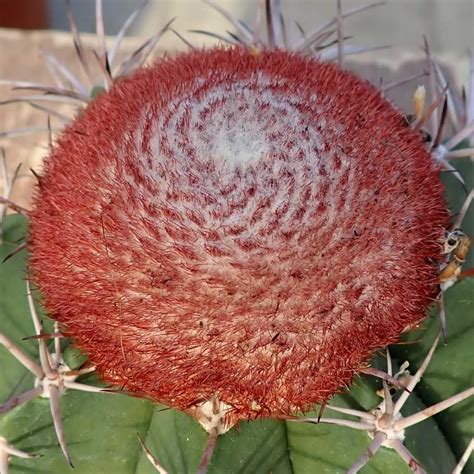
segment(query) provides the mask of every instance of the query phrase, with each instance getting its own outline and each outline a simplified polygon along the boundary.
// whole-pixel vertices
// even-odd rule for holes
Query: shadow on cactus
[[[448,472],[462,469],[469,455],[472,417],[465,400],[474,394],[466,367],[452,362],[468,357],[472,320],[472,281],[463,269],[471,241],[459,228],[470,209],[469,169],[459,172],[450,161],[473,153],[473,149],[452,150],[473,133],[472,109],[448,111],[453,98],[426,44],[429,63],[438,82],[434,103],[426,107],[424,87],[415,90],[413,117],[406,118],[385,99],[384,93],[342,69],[345,53],[354,51],[343,42],[342,19],[367,7],[343,13],[339,4],[334,20],[292,42],[286,33],[277,2],[268,2],[260,13],[267,15],[266,38],[211,3],[235,24],[234,44],[179,54],[133,72],[139,60],[113,75],[104,41],[97,57],[104,82],[85,95],[81,82],[69,81],[76,90],[53,89],[37,84],[20,85],[65,98],[96,97],[56,138],[39,179],[32,210],[22,210],[8,199],[13,179],[7,180],[5,203],[28,216],[4,218],[3,278],[9,285],[0,340],[6,381],[0,392],[0,459],[2,471],[28,468],[43,472],[65,472],[67,463],[79,472],[359,472]],[[440,175],[442,169],[451,173],[456,215],[451,225]],[[70,14],[78,58],[88,77],[91,71]],[[438,302],[440,316],[423,323],[429,304]],[[458,132],[443,142],[444,127],[450,116]],[[98,1],[98,34],[103,39],[102,10]],[[382,351],[413,329],[404,343]],[[441,333],[450,343],[435,351]],[[148,51],[169,25],[143,47]],[[47,309],[47,318],[35,304],[35,300]],[[449,408],[445,417],[429,418]],[[30,254],[26,270],[25,246]],[[335,34],[335,46],[326,45]]]

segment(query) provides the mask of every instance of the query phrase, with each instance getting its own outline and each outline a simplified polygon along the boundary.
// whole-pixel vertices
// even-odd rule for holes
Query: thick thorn
[[[150,462],[160,474],[168,474],[168,472],[159,462],[151,452],[146,445],[139,433],[137,433],[137,436],[140,444],[147,458]]]
[[[203,454],[198,470],[198,474],[204,474],[206,473],[212,457],[213,452],[215,448],[218,436],[218,432],[217,428],[213,428],[210,432],[208,439],[207,445]]]
[[[371,443],[367,449],[355,462],[349,469],[346,474],[355,474],[366,465],[371,458],[375,455],[387,437],[385,433],[377,432],[374,437]]]
[[[60,409],[59,400],[60,396],[58,387],[54,385],[49,385],[50,404],[51,412],[56,433],[57,437],[63,453],[69,465],[74,468],[70,454],[67,447],[65,436],[60,413]]]

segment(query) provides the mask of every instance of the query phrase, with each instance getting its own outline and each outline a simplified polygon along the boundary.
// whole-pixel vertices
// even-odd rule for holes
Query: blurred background
[[[347,25],[348,35],[356,34],[358,41],[364,44],[391,44],[406,48],[416,47],[422,34],[426,34],[434,52],[463,51],[474,45],[474,0],[388,0],[383,8],[378,8],[356,16]],[[147,7],[129,33],[141,36],[150,35],[167,20],[177,16],[175,27],[181,32],[194,28],[223,32],[230,26],[219,14],[198,0],[149,0]],[[65,0],[0,0],[0,27],[38,29],[68,30]],[[282,0],[282,6],[289,21],[297,20],[305,30],[334,15],[336,7],[336,0]],[[103,0],[105,26],[108,34],[113,35],[117,33],[124,20],[144,0]],[[93,32],[95,28],[94,0],[69,0],[81,32]],[[218,4],[250,24],[254,21],[255,5],[261,0],[217,0]],[[347,9],[370,2],[361,0],[343,0],[343,8]],[[176,37],[163,38],[163,47],[168,48],[176,44]],[[193,36],[196,43],[205,43],[204,38]]]

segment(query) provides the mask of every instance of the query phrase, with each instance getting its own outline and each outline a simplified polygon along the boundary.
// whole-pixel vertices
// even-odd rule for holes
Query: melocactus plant
[[[420,321],[437,291],[438,264],[448,217],[436,166],[426,150],[420,134],[407,127],[405,119],[374,88],[334,66],[284,51],[253,51],[237,47],[197,51],[161,61],[119,82],[109,93],[101,95],[64,131],[46,164],[30,218],[31,270],[44,298],[45,307],[87,353],[106,381],[183,410],[193,410],[216,397],[224,406],[229,422],[260,417],[286,417],[325,401],[352,378],[374,352],[397,340],[401,332]]]
[[[58,338],[67,335],[86,352],[105,383],[192,414],[211,435],[201,468],[206,468],[216,438],[241,420],[268,418],[293,420],[319,403],[323,405],[350,383],[355,373],[372,372],[407,390],[393,402],[388,383],[384,382],[383,403],[369,412],[330,405],[329,409],[360,417],[361,422],[345,422],[347,426],[367,430],[373,439],[368,452],[350,468],[355,473],[382,444],[394,448],[414,471],[424,471],[403,445],[404,429],[426,417],[422,412],[402,420],[399,412],[434,354],[437,339],[415,378],[402,369],[395,374],[388,354],[386,373],[367,368],[373,352],[399,340],[402,333],[416,327],[439,292],[439,274],[445,259],[444,233],[449,227],[449,216],[438,172],[446,162],[451,146],[438,150],[439,135],[428,146],[420,128],[428,118],[418,106],[414,126],[372,86],[322,59],[283,49],[280,17],[267,5],[269,44],[252,40],[252,32],[240,23],[240,45],[193,51],[167,58],[117,81],[110,90],[99,95],[65,130],[55,143],[39,180],[33,210],[29,212],[30,279],[38,285],[45,308],[56,321],[54,356],[48,356],[28,284],[28,295],[40,346],[41,370],[32,361],[23,363],[36,374],[35,394],[50,397],[53,416],[63,389],[89,390],[75,379],[91,369],[72,370],[64,364]],[[470,388],[433,407],[433,414],[473,394]],[[317,32],[302,42],[312,47],[329,37]],[[31,393],[2,405],[2,412],[33,397]],[[342,60],[341,14],[337,17],[339,46],[335,53]],[[62,449],[71,463],[64,440],[56,424]],[[5,439],[0,457],[13,450]],[[3,335],[0,341],[9,348],[16,347]],[[321,422],[345,424],[339,420],[322,417]]]

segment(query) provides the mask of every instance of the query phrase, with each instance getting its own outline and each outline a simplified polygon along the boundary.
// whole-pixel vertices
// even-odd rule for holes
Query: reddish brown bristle
[[[31,269],[44,297],[45,307],[63,324],[107,380],[183,410],[215,397],[232,407],[232,420],[269,416],[281,417],[324,401],[346,383],[374,351],[396,340],[404,328],[420,321],[437,288],[437,267],[432,262],[441,256],[440,242],[448,217],[436,168],[419,135],[404,125],[401,115],[371,86],[334,66],[283,51],[261,51],[257,56],[244,49],[217,49],[197,51],[162,61],[119,82],[109,93],[102,94],[63,134],[47,162],[30,220]]]

